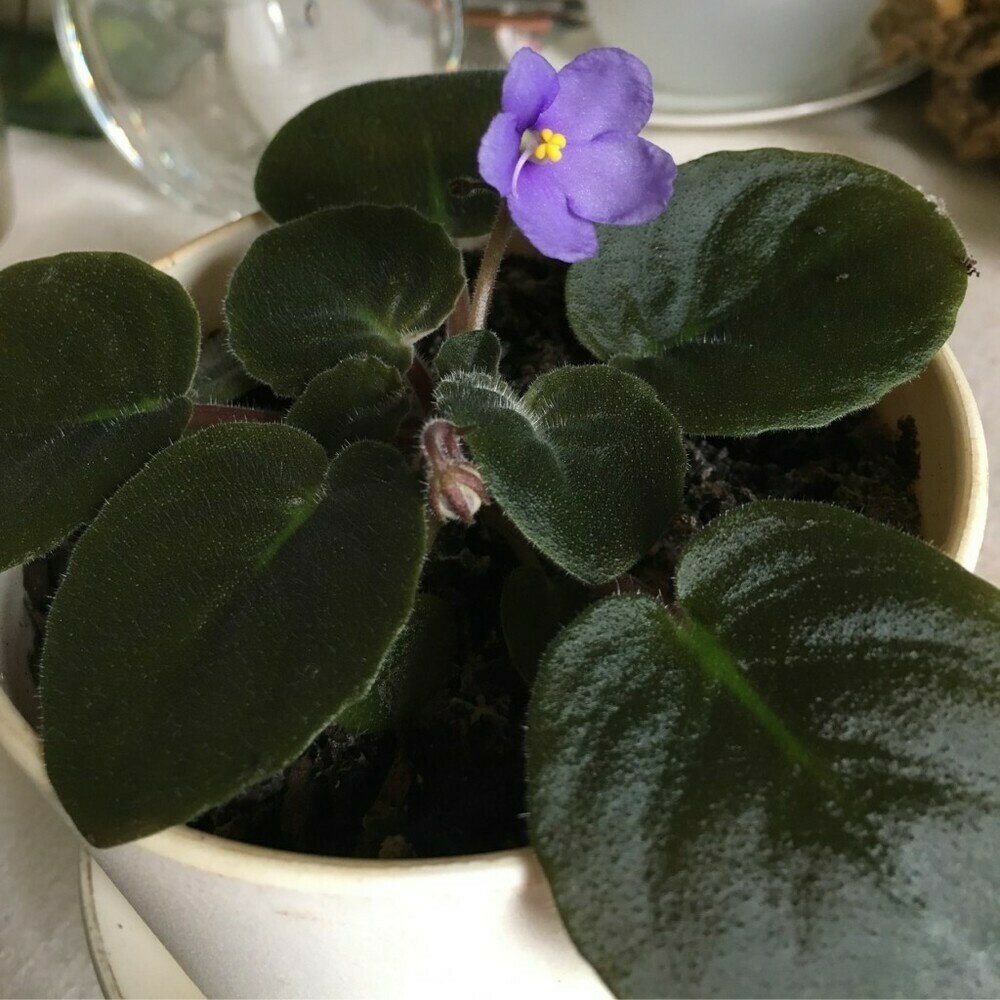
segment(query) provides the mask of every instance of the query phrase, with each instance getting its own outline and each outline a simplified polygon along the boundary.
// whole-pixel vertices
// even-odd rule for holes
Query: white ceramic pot
[[[607,997],[607,990],[573,947],[560,923],[539,865],[530,849],[431,861],[369,861],[314,857],[251,847],[179,826],[133,844],[93,853],[96,861],[208,997],[436,997]],[[879,408],[888,421],[909,413],[917,420],[922,466],[919,488],[926,537],[971,570],[983,538],[986,507],[985,445],[979,418],[965,379],[947,348],[918,380],[895,391]],[[24,607],[20,569],[0,575],[0,670],[7,695],[0,695],[0,741],[57,807],[34,732],[14,706],[20,702],[31,715],[25,664],[33,636]],[[218,229],[157,262],[191,289],[208,332],[219,327],[221,297],[230,271],[264,223],[254,216]]]

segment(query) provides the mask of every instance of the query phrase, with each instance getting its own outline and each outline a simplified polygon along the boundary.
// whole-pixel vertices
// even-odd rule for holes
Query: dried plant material
[[[927,120],[947,138],[959,158],[965,160],[1000,158],[1000,0],[886,0],[873,20],[873,30],[882,43],[885,58],[895,62],[910,57],[919,58],[931,67],[934,78],[932,97],[926,109]]]
[[[960,17],[964,14],[965,8],[966,0],[934,0],[934,4],[943,19],[950,19]]]

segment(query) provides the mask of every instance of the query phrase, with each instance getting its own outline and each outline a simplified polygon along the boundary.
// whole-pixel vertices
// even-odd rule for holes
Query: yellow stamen
[[[523,133],[521,141],[521,154],[516,166],[512,181],[512,193],[516,198],[517,194],[518,181],[525,163],[532,159],[540,163],[547,161],[554,162],[559,162],[563,156],[562,150],[566,147],[567,141],[564,135],[546,128],[537,133],[531,130],[527,130]]]
[[[541,162],[547,159],[552,162],[559,162],[562,157],[562,150],[566,145],[566,137],[560,133],[554,133],[551,129],[545,128],[540,131],[539,136],[540,141],[533,154],[536,160]]]

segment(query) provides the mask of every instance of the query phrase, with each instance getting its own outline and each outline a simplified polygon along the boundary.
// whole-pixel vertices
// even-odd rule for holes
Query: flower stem
[[[498,271],[513,230],[513,223],[506,202],[502,201],[501,205],[485,248],[472,299],[469,330],[485,329]]]

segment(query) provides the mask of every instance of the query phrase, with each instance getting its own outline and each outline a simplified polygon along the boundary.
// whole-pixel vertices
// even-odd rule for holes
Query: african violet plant
[[[446,611],[421,590],[421,573],[442,521],[490,516],[526,556],[503,594],[508,643],[533,687],[527,735],[530,834],[573,940],[616,993],[996,993],[1000,755],[994,733],[1000,700],[1000,594],[925,544],[843,510],[811,503],[757,502],[721,518],[695,537],[680,562],[673,601],[631,587],[629,573],[672,525],[685,466],[679,430],[736,435],[821,424],[866,405],[922,370],[949,334],[966,285],[966,251],[947,216],[899,178],[842,157],[771,150],[711,155],[680,167],[637,135],[652,109],[648,72],[619,50],[594,50],[556,74],[538,55],[520,52],[507,75],[476,73],[376,83],[341,92],[305,110],[277,135],[259,165],[258,198],[279,225],[259,237],[233,275],[225,305],[231,357],[199,357],[199,319],[183,287],[122,254],[77,253],[14,265],[0,275],[1,564],[14,567],[80,534],[48,619],[41,665],[42,728],[48,772],[70,815],[90,842],[106,847],[186,821],[288,763],[331,719],[359,729],[398,725],[450,668]],[[573,330],[595,361],[542,374],[522,397],[497,374],[503,345],[487,328],[489,297],[512,221],[542,253],[571,262],[566,300]],[[470,303],[458,241],[484,234],[495,220]],[[289,403],[273,414],[232,404],[249,382],[266,384]],[[413,345],[443,326],[448,334],[431,364]],[[583,609],[562,625],[561,595],[573,580]]]

